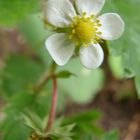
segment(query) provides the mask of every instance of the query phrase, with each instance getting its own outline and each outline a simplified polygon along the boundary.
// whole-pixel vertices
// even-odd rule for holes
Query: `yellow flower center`
[[[91,42],[91,41],[95,36],[96,30],[94,26],[94,23],[89,20],[85,21],[84,20],[80,20],[76,27],[75,28],[75,34],[77,38],[83,42],[87,43],[90,42]]]
[[[101,26],[100,21],[98,20],[94,20],[94,15],[92,15],[89,17],[86,16],[86,13],[83,13],[83,15],[81,17],[79,16],[74,17],[73,23],[72,23],[70,27],[71,29],[70,36],[69,34],[69,39],[75,38],[73,39],[75,39],[77,44],[81,44],[85,46],[87,46],[91,43],[93,43],[91,42],[97,43],[99,42],[99,38],[98,35],[102,33],[98,31],[98,27]]]

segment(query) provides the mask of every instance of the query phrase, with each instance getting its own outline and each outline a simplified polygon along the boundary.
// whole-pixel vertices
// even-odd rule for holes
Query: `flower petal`
[[[68,35],[64,33],[57,33],[53,35],[48,38],[45,43],[47,49],[54,60],[58,65],[62,65],[66,64],[72,55],[74,51],[75,47],[74,43],[72,41],[68,40]]]
[[[117,39],[122,35],[124,31],[124,25],[125,27],[124,22],[122,19],[118,14],[114,13],[107,13],[105,14],[104,14],[98,17],[98,18],[100,21],[102,25],[99,29],[99,31],[100,31],[103,33],[99,36],[103,39],[108,40],[113,40]]]
[[[89,15],[93,14],[96,15],[100,12],[104,5],[105,1],[106,0],[76,0],[76,6],[79,13],[82,14],[84,12],[85,12]]]
[[[100,45],[98,44],[92,44],[88,47],[82,47],[80,50],[80,58],[81,62],[86,68],[90,69],[94,69],[100,66],[103,60],[104,56],[103,51]]]
[[[51,24],[57,27],[64,27],[70,24],[73,18],[76,14],[75,10],[72,4],[69,0],[48,0],[46,6],[46,13],[47,21]]]

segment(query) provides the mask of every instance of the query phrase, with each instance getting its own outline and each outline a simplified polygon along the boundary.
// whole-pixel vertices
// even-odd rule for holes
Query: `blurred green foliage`
[[[22,19],[27,17],[28,15],[38,12],[40,8],[40,1],[36,0],[30,0],[26,1],[22,0],[12,0],[14,1],[8,0],[0,0],[0,11],[1,9],[0,16],[0,23],[2,26],[6,26],[11,27],[17,25]]]
[[[6,76],[3,79],[3,90],[4,90],[6,95],[9,96],[16,94],[17,94],[24,91],[25,92],[31,90],[30,88],[33,88],[34,84],[40,76],[40,72],[41,74],[45,68],[42,64],[36,61],[32,58],[27,56],[21,55],[12,55],[7,61],[6,63],[7,65],[4,70]]]
[[[48,67],[51,61],[51,58],[46,50],[44,46],[44,40],[52,33],[47,29],[45,28],[38,12],[40,12],[40,5],[38,0],[30,0],[26,1],[20,0],[13,0],[12,2],[9,0],[0,0],[0,25],[6,27],[13,27],[17,25],[21,33],[22,33],[37,57],[36,59],[32,56],[21,54],[11,54],[6,61],[6,65],[4,69],[0,71],[0,95],[4,98],[6,105],[0,109],[1,111],[5,112],[5,118],[1,124],[0,129],[3,133],[3,140],[26,140],[31,130],[22,123],[19,116],[25,109],[29,109],[36,113],[39,117],[43,118],[49,111],[51,95],[51,91],[52,85],[50,81],[37,96],[33,94],[33,90],[36,83],[42,74]],[[124,18],[126,26],[124,35],[119,40],[108,43],[108,48],[110,52],[109,63],[114,75],[118,78],[131,77],[135,77],[135,81],[138,93],[140,96],[140,74],[139,70],[140,60],[139,58],[140,54],[140,46],[139,42],[140,38],[140,27],[139,29],[140,21],[139,10],[140,0],[106,0],[107,2],[104,9],[105,12],[118,12]],[[81,66],[78,59],[72,59],[66,66],[58,68],[57,72],[61,75],[61,70],[65,71],[64,78],[68,77],[72,74],[77,76],[72,76],[68,79],[59,79],[59,90],[61,94],[58,103],[58,110],[61,111],[65,110],[66,99],[70,97],[73,102],[82,103],[88,103],[92,98],[104,85],[104,71],[100,69],[91,71],[87,70]],[[101,116],[98,111],[91,111],[83,113],[79,113],[75,116],[71,116],[64,120],[64,124],[78,122],[74,130],[75,135],[74,139],[79,140],[83,139],[86,140],[92,140],[98,138],[102,140],[118,140],[119,138],[118,131],[114,130],[106,134],[101,128],[97,126],[96,122]]]

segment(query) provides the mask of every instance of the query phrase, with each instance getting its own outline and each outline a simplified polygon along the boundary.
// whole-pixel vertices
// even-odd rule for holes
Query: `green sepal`
[[[40,116],[38,116],[34,113],[28,110],[25,111],[25,112],[21,114],[21,115],[24,120],[25,125],[30,128],[37,132],[37,133],[42,134],[43,132],[43,121],[38,117]]]
[[[53,140],[72,140],[71,137],[72,135],[73,137],[73,135],[72,131],[75,126],[74,122],[73,124],[71,124],[62,126],[63,118],[58,119],[55,121],[53,126],[51,130],[47,132],[45,132],[45,128],[48,120],[48,117],[47,117],[43,120],[38,116],[34,113],[28,110],[27,110],[21,115],[24,120],[26,126],[32,129],[34,133],[38,135],[40,137],[48,138],[48,137],[52,139]]]
[[[72,76],[76,76],[77,75],[68,71],[61,71],[59,72],[55,75],[59,78],[68,78]]]

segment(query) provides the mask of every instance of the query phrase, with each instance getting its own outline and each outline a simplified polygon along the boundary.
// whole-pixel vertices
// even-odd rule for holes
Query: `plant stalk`
[[[56,113],[57,101],[58,92],[57,85],[57,80],[56,76],[54,76],[52,77],[53,83],[53,90],[52,103],[50,112],[48,122],[45,130],[46,132],[50,131],[52,127],[55,120]]]

